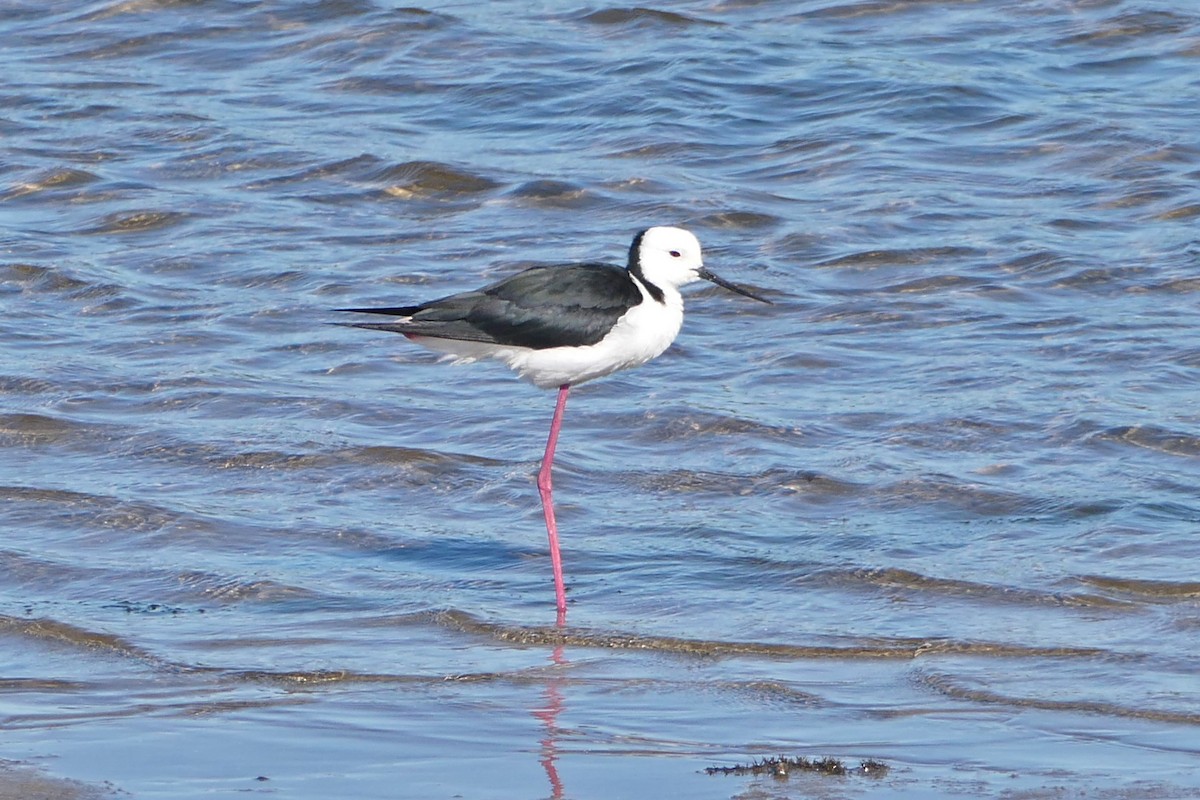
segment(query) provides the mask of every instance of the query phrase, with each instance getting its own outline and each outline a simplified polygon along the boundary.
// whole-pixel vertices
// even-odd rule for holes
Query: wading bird
[[[718,277],[703,266],[700,243],[690,231],[675,227],[653,227],[636,234],[630,248],[627,267],[596,263],[534,267],[475,291],[460,293],[422,304],[396,307],[340,309],[346,311],[396,317],[393,321],[378,323],[343,323],[349,326],[400,333],[418,345],[443,353],[458,364],[488,358],[500,361],[540,388],[558,388],[558,397],[537,483],[545,517],[560,623],[565,616],[566,598],[552,492],[552,465],[569,389],[574,385],[645,363],[663,353],[679,334],[683,319],[683,300],[678,288],[698,280],[707,280],[734,292],[765,303],[771,301]]]

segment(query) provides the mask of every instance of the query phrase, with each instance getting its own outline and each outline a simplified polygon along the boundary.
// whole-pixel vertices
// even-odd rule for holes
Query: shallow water
[[[0,293],[0,498],[6,535],[0,547],[0,796],[185,798],[262,792],[298,797],[1193,797],[1200,793],[1200,538],[1200,339],[1197,335],[1200,14],[1180,3],[1127,1],[671,3],[649,9],[604,5],[164,2],[11,3],[0,17]],[[656,362],[573,391],[556,464],[555,485],[570,600],[567,624],[558,628],[534,477],[554,400],[493,365],[452,368],[398,338],[327,326],[336,307],[428,300],[543,262],[622,258],[633,232],[652,223],[695,229],[714,271],[772,297],[773,307],[693,286],[681,339]],[[886,762],[884,777],[706,775],[703,770],[780,754]]]

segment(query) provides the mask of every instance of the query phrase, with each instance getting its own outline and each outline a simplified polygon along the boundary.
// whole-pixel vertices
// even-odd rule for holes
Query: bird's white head
[[[682,228],[661,226],[647,229],[636,236],[631,249],[629,262],[630,270],[641,279],[662,288],[677,288],[700,279],[703,263],[700,243],[694,234]]]
[[[646,285],[654,299],[663,300],[658,295],[664,290],[673,290],[697,280],[707,280],[734,292],[767,303],[771,301],[727,281],[704,268],[700,244],[696,236],[689,231],[677,227],[661,226],[650,228],[636,235],[629,254],[629,271]]]

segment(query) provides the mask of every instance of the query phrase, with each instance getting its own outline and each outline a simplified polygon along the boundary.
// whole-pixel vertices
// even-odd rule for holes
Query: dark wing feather
[[[417,305],[412,306],[373,308],[350,308],[336,309],[337,311],[344,312],[366,313],[395,316],[408,316],[420,310],[423,306]]]
[[[580,346],[597,344],[630,307],[641,302],[642,296],[625,269],[603,264],[533,267],[480,290],[449,296],[424,305],[383,309],[347,309],[358,311],[410,317],[405,322],[374,324],[369,323],[356,326],[416,335],[543,349],[560,346]]]

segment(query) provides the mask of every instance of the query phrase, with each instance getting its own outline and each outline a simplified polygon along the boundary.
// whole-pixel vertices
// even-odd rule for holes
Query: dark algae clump
[[[779,757],[768,757],[745,764],[738,764],[731,766],[710,766],[703,771],[710,775],[768,775],[783,779],[796,772],[834,776],[859,775],[870,777],[881,777],[887,774],[889,767],[884,763],[872,759],[862,760],[856,768],[847,767],[845,763],[839,759],[829,758],[810,759],[805,757]]]

